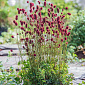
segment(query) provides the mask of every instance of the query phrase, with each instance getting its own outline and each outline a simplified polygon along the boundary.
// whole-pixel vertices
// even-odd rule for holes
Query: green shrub
[[[79,14],[79,16],[74,17],[73,20],[74,20],[73,25],[72,23],[73,29],[72,28],[71,33],[69,45],[73,45],[73,46],[77,47],[81,45],[84,47],[85,39],[85,12],[84,11],[80,11]]]

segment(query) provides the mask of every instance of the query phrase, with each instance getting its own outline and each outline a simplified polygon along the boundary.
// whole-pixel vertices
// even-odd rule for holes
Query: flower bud
[[[37,2],[40,4],[40,1]]]
[[[15,18],[15,20],[18,20],[18,15],[16,15]]]
[[[44,5],[46,8],[46,1],[44,1]]]
[[[68,10],[68,7],[64,8],[67,10]]]
[[[11,37],[14,38],[13,34]]]
[[[33,5],[34,7],[34,3],[30,3],[30,9],[31,9]]]
[[[71,15],[71,13],[66,13],[69,15]]]
[[[63,42],[63,39],[61,39],[61,42]]]
[[[26,2],[29,3],[29,1]]]
[[[57,8],[57,12],[59,13],[59,8]]]

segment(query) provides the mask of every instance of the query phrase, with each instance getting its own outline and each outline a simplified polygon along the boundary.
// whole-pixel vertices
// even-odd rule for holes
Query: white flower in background
[[[11,6],[14,6],[16,4],[16,0],[8,0],[8,4]]]

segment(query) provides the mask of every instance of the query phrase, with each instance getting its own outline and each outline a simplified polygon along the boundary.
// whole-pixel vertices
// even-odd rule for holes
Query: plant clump
[[[17,7],[18,15],[15,16],[15,20],[13,21],[15,25],[17,28],[16,30],[19,40],[17,41],[18,45],[22,44],[25,51],[25,53],[24,54],[28,56],[28,60],[26,61],[23,60],[22,65],[23,63],[24,67],[22,67],[22,71],[20,72],[21,78],[23,81],[24,85],[69,85],[69,84],[72,79],[71,80],[71,75],[68,75],[68,72],[67,67],[68,67],[66,63],[67,59],[66,56],[66,52],[68,41],[67,41],[70,34],[70,30],[69,26],[65,26],[64,19],[67,15],[69,16],[72,14],[70,13],[66,13],[66,15],[63,15],[63,9],[61,10],[54,5],[50,3],[49,4],[49,8],[44,12],[46,12],[46,16],[43,16],[41,12],[42,12],[43,8],[45,8],[47,5],[46,0],[45,0],[42,8],[40,5],[41,1],[38,1],[39,5],[38,4],[35,8],[33,2],[29,3],[29,1],[27,1],[28,5],[30,5],[30,14],[29,16],[23,7],[22,9],[18,8]],[[25,16],[25,20],[22,20],[20,16]],[[57,10],[57,12],[56,14],[54,10]],[[68,10],[68,7],[66,7],[66,10]],[[19,29],[18,33],[17,30],[17,29]],[[13,38],[14,38],[13,34],[12,37]],[[22,54],[19,56],[23,56]],[[21,54],[21,51],[20,52]]]

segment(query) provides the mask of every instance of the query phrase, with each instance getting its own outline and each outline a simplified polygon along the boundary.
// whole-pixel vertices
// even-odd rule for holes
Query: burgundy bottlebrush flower
[[[53,41],[53,38],[51,38],[51,41]]]
[[[51,35],[54,36],[54,33]]]
[[[27,42],[25,42],[25,46],[28,46]]]
[[[60,44],[59,45],[60,47]]]
[[[64,11],[64,9],[61,10]]]
[[[11,37],[14,38],[13,34]]]
[[[35,8],[36,7],[33,7],[33,11]]]
[[[30,25],[31,26],[33,27],[33,24],[31,22]]]
[[[65,40],[67,40],[67,37],[65,37]]]
[[[36,56],[36,54],[33,55]]]
[[[54,8],[56,8],[56,5],[54,5]]]
[[[25,30],[25,28],[23,27],[21,27],[21,30]]]
[[[27,20],[29,20],[29,17],[27,17]]]
[[[25,39],[22,38],[19,40],[23,41]]]
[[[18,14],[20,14],[20,10],[18,10]]]
[[[25,46],[21,46],[23,47],[24,50],[25,48]]]
[[[18,20],[18,15],[16,15],[15,18],[15,20]]]
[[[41,16],[41,12],[39,12],[38,15]]]
[[[53,6],[52,2],[51,5],[52,6]]]
[[[70,28],[68,27],[70,26],[66,26],[66,29]]]
[[[50,13],[48,11],[48,15],[50,18]]]
[[[57,13],[53,15],[55,16],[56,17],[57,17]]]
[[[12,48],[10,51],[13,52]]]
[[[68,37],[70,34],[70,32],[68,32],[67,35]]]
[[[57,8],[57,12],[59,13],[59,8]]]
[[[26,29],[28,26],[28,24],[25,24]]]
[[[32,34],[30,30],[29,32],[30,36]]]
[[[50,12],[50,9],[48,9],[48,12]]]
[[[44,18],[43,19],[43,23],[47,22],[46,21],[46,17]]]
[[[46,8],[46,1],[44,1],[44,5]]]
[[[30,3],[30,10],[34,5],[34,3]]]
[[[59,22],[58,27],[59,28],[61,28],[61,24]]]
[[[65,7],[66,10],[68,10],[68,7]]]
[[[41,24],[42,28],[44,25],[42,22]]]
[[[37,4],[36,9],[39,10],[39,5],[38,6]]]
[[[51,11],[53,12],[54,11],[53,7],[50,7]]]
[[[13,21],[14,25],[16,21],[14,19]]]
[[[26,2],[29,3],[29,1]]]
[[[57,20],[58,21],[60,21],[60,17],[58,15]]]
[[[30,12],[31,14],[33,11],[31,7]]]
[[[24,39],[27,41],[30,39],[28,37]]]
[[[24,24],[27,24],[25,23],[27,22],[23,21]]]
[[[62,11],[61,14],[63,14]]]
[[[25,9],[22,9],[22,12],[25,13]]]
[[[40,4],[40,1],[37,2]]]
[[[48,22],[48,25],[51,26],[51,22]]]
[[[34,44],[32,44],[32,47],[34,47]]]
[[[24,23],[22,23],[24,22],[20,20],[21,25],[23,26]]]
[[[40,12],[43,8],[44,7],[40,7]]]
[[[49,5],[51,5],[50,2]]]
[[[71,15],[71,13],[66,13],[69,15]]]
[[[19,10],[19,8],[16,9]]]
[[[54,17],[54,13],[52,13],[52,17]]]
[[[16,27],[18,24],[16,21],[15,23]]]
[[[50,48],[51,48],[50,44],[49,47]]]
[[[34,15],[34,19],[38,20],[37,19],[37,14],[35,13]]]
[[[63,39],[61,39],[61,42],[63,42]]]

